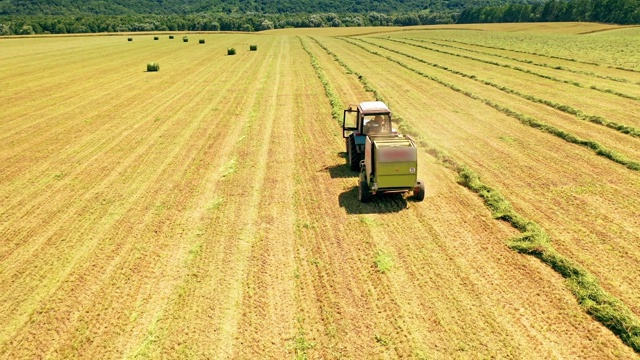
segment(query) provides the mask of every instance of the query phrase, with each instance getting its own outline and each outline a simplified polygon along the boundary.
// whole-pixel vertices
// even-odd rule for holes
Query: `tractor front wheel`
[[[366,180],[361,180],[359,184],[358,193],[358,200],[363,203],[368,203],[371,199],[371,193],[370,193],[368,184]]]
[[[355,171],[359,170],[360,157],[356,149],[355,138],[354,136],[350,136],[347,141],[348,141],[347,148],[348,148],[347,155],[347,163],[350,167],[350,169]]]

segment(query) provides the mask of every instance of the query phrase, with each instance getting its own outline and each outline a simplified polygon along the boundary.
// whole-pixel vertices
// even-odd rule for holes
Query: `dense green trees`
[[[640,0],[573,0],[569,1],[559,0],[547,0],[546,2],[537,4],[509,4],[497,6],[468,8],[460,13],[457,23],[481,23],[504,22],[546,22],[569,21],[582,21],[624,24],[640,24]]]
[[[588,21],[625,24],[640,24],[640,0],[547,0],[541,3],[534,0],[512,0],[506,5],[503,0],[389,0],[383,1],[367,0],[191,0],[187,2],[174,0],[34,0],[26,1],[14,0],[0,0],[0,35],[86,33],[144,31],[254,31],[291,27],[383,26],[391,25],[402,26],[448,23],[534,22],[543,21]]]
[[[372,12],[365,14],[339,14],[334,13],[316,14],[219,14],[165,15],[120,15],[116,16],[104,15],[80,16],[56,15],[22,16],[6,16],[0,17],[0,35],[85,33],[112,32],[150,31],[257,31],[277,28],[298,27],[317,27],[407,25],[431,24],[440,23],[453,23],[455,14],[453,12],[433,13],[424,11],[419,13],[403,15],[390,15]]]

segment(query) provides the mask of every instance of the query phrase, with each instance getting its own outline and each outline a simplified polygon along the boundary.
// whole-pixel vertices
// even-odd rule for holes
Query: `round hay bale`
[[[199,44],[205,44],[205,39],[199,39]]]
[[[174,39],[174,35],[169,35],[169,39]]]
[[[186,36],[183,37],[183,42],[188,42],[188,37]]]
[[[152,72],[159,71],[159,64],[156,62],[151,62],[147,64],[147,72]]]
[[[133,41],[133,38],[130,37],[127,39],[129,42]]]
[[[227,55],[235,55],[236,53],[236,52],[235,48],[228,48],[227,51]]]
[[[154,36],[154,40],[159,40],[159,37],[158,36]]]
[[[257,45],[250,45],[250,51],[257,51]]]

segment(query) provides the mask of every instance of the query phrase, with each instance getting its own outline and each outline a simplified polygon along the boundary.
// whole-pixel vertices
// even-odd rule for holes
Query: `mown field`
[[[640,29],[596,24],[561,24],[555,23],[351,29],[291,29],[249,34],[189,34],[189,43],[160,34],[72,37],[0,38],[0,342],[1,359],[193,358],[206,359],[246,358],[585,359],[640,359],[640,52]],[[413,134],[420,144],[419,176],[427,185],[424,203],[389,195],[363,205],[357,201],[357,176],[345,165],[340,112],[349,104],[377,99],[388,103],[401,130]],[[160,72],[146,72],[147,62],[159,62]],[[227,57],[230,46],[238,52]]]

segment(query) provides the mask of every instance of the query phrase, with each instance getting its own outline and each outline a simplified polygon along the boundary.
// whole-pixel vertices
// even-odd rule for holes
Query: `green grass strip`
[[[479,54],[488,56],[501,58],[532,65],[557,70],[570,72],[576,74],[585,75],[601,79],[605,79],[622,83],[631,83],[628,79],[602,75],[589,71],[576,70],[563,66],[553,65],[545,63],[536,62],[532,60],[516,58],[491,52],[486,52],[452,45],[429,40],[414,38],[406,38],[404,39],[424,43],[429,43],[435,45]],[[394,39],[390,37],[376,39],[385,39],[411,45],[416,45],[409,42],[405,42],[398,39]]]
[[[568,142],[588,148],[592,150],[598,155],[606,158],[624,166],[631,170],[640,171],[640,163],[627,159],[622,155],[612,150],[605,147],[593,140],[585,140],[565,131],[552,126],[527,115],[519,113],[501,105],[491,100],[483,98],[468,91],[462,89],[455,85],[423,72],[399,61],[389,56],[384,55],[369,49],[351,40],[343,38],[338,38],[344,41],[360,48],[370,53],[384,58],[426,78],[473,99],[479,101],[508,116],[517,119],[523,124],[558,137]]]
[[[457,40],[446,39],[448,40],[439,39],[440,41],[444,41],[457,43],[465,45],[471,45],[485,48],[501,50],[519,53],[538,56],[543,57],[562,60],[590,65],[601,66],[601,64],[593,62],[589,62],[575,59],[544,54],[533,52],[524,51],[487,45],[480,45],[476,43],[469,43]]]
[[[344,106],[342,102],[335,92],[324,72],[318,63],[316,58],[314,55],[307,47],[300,37],[298,37],[301,45],[305,52],[309,55],[312,65],[317,76],[323,85],[324,90],[332,108],[332,115],[333,119],[342,124],[342,120]]]
[[[469,43],[457,40],[446,39],[437,39],[440,41],[450,42],[481,47],[485,48],[501,50],[519,53],[538,56],[543,57],[562,60],[579,63],[597,66],[605,66],[599,63],[579,60],[573,58],[569,58],[539,53],[534,52],[530,52],[512,49],[486,45],[482,45],[475,43]],[[630,72],[640,73],[640,70],[616,66],[609,65],[605,67]]]
[[[453,56],[467,59],[500,67],[507,68],[542,78],[553,81],[572,85],[581,88],[586,88],[606,93],[633,100],[640,101],[640,97],[635,96],[622,93],[609,89],[602,89],[595,86],[587,87],[579,82],[561,79],[519,67],[478,58],[433,48],[426,46],[404,42],[399,40],[389,39],[389,40],[406,44],[431,51]],[[360,39],[358,40],[365,41]]]
[[[621,301],[604,290],[599,283],[596,278],[575,262],[557,252],[551,243],[551,239],[544,229],[534,222],[525,218],[516,212],[508,200],[497,190],[492,188],[481,181],[479,175],[465,165],[458,162],[442,150],[426,142],[416,130],[407,125],[422,146],[432,155],[441,161],[446,166],[456,171],[459,177],[458,183],[466,187],[481,197],[484,203],[490,210],[493,217],[507,222],[521,233],[518,237],[511,239],[509,245],[511,249],[520,253],[534,256],[557,272],[567,280],[567,285],[582,309],[594,319],[605,326],[636,352],[640,353],[640,319]],[[321,47],[329,53],[328,49]],[[334,58],[339,58],[334,53]],[[372,86],[367,82],[367,86]]]
[[[339,58],[336,54],[332,52],[323,44],[315,38],[311,36],[311,39],[329,55],[340,65],[346,70],[347,74],[353,74],[357,76],[360,82],[364,86],[364,90],[373,94],[375,100],[379,101],[386,102],[383,96],[375,89],[371,86],[364,76],[351,68]]]
[[[447,71],[452,73],[481,83],[493,87],[497,89],[523,98],[527,100],[545,105],[574,116],[579,119],[607,127],[628,135],[636,137],[640,137],[640,130],[630,126],[610,121],[599,115],[589,115],[579,110],[567,105],[557,103],[531,95],[522,93],[516,90],[485,80],[481,80],[474,75],[470,75],[459,71],[450,69],[444,66],[424,60],[415,56],[408,54],[377,44],[360,39],[363,42],[404,56],[439,69]],[[416,45],[400,41],[395,42],[411,45]]]

